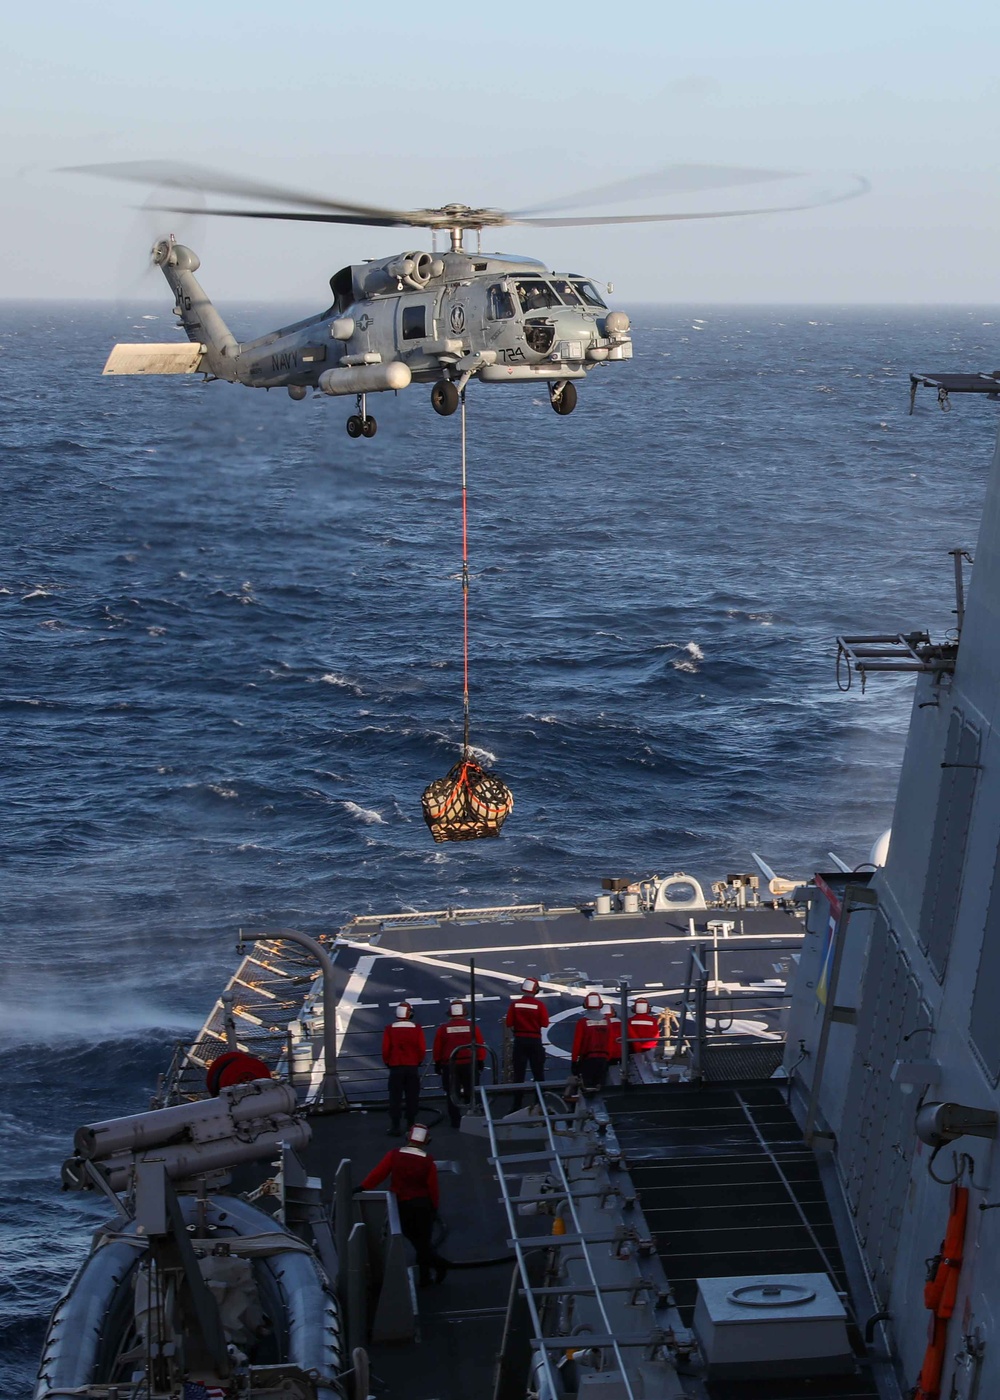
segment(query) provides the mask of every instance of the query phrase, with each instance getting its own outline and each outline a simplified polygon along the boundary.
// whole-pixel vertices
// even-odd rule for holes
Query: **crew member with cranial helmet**
[[[389,1126],[388,1133],[393,1136],[401,1136],[400,1118],[405,1106],[405,1114],[408,1128],[413,1126],[418,1107],[420,1083],[420,1069],[426,1054],[426,1042],[423,1030],[414,1020],[412,1007],[405,1001],[396,1006],[395,1019],[384,1029],[382,1041],[382,1058],[388,1069]]]
[[[447,1097],[449,1119],[453,1128],[459,1128],[461,1121],[461,1104],[471,1103],[473,1092],[472,1057],[472,1029],[463,1001],[456,999],[451,1002],[449,1019],[438,1027],[433,1041],[432,1058]],[[480,1067],[486,1060],[486,1050],[481,1030],[477,1024],[475,1034],[477,1063]]]
[[[632,1014],[628,1021],[629,1054],[642,1053],[656,1049],[659,1038],[659,1019],[652,1011],[651,1005],[647,998],[638,997],[633,1001]]]
[[[608,1072],[611,1044],[611,1028],[600,993],[592,992],[585,997],[583,1012],[576,1024],[571,1056],[573,1073],[579,1075],[584,1089],[593,1091],[602,1088]]]
[[[544,1079],[545,1050],[541,1033],[549,1024],[549,1014],[544,1004],[538,997],[539,981],[529,977],[524,980],[520,991],[510,1002],[506,1015],[506,1026],[513,1032],[513,1080],[519,1084],[525,1082],[527,1067],[531,1069],[533,1079],[540,1084]],[[522,1091],[517,1090],[514,1096],[514,1111],[521,1107]]]
[[[439,1192],[437,1168],[434,1159],[427,1150],[430,1139],[426,1124],[413,1124],[409,1131],[407,1145],[390,1150],[362,1181],[360,1190],[372,1190],[388,1179],[389,1189],[396,1197],[401,1230],[415,1248],[421,1286],[443,1281],[449,1264],[435,1251],[432,1240],[432,1230],[439,1206]]]

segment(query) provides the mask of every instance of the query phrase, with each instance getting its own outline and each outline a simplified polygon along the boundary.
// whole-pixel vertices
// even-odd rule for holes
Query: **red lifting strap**
[[[932,1313],[928,1344],[913,1400],[939,1400],[944,1363],[946,1358],[948,1321],[954,1313],[963,1254],[968,1208],[969,1188],[953,1186],[951,1196],[950,1212],[940,1254],[934,1262],[936,1268],[924,1287],[924,1304]]]

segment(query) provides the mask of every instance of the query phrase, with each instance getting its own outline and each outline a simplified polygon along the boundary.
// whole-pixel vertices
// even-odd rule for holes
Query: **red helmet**
[[[523,979],[521,991],[530,995],[535,995],[539,990],[540,985],[537,979],[531,977]]]
[[[413,1010],[411,1005],[407,1002],[403,1000],[396,1008],[395,1016],[397,1020],[409,1020],[413,1019]]]
[[[408,1135],[408,1141],[410,1145],[417,1147],[424,1148],[430,1142],[429,1130],[426,1124],[419,1123],[414,1123],[410,1128]]]
[[[604,1005],[603,1000],[599,993],[595,992],[589,992],[584,999],[584,1007],[588,1010],[598,1010],[602,1009]]]
[[[645,998],[640,997],[635,1000],[633,1004],[633,1012],[638,1015],[648,1015],[651,1009],[649,1001]]]
[[[465,1007],[463,1002],[459,999],[455,999],[450,1002],[449,1014],[454,1018],[465,1016]]]

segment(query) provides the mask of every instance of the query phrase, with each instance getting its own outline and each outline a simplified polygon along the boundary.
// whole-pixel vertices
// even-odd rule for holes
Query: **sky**
[[[160,291],[145,263],[152,238],[173,231],[197,248],[205,287],[215,299],[323,303],[330,275],[343,264],[431,246],[428,232],[180,218],[136,211],[146,192],[130,185],[59,173],[60,166],[171,158],[361,201],[420,207],[454,201],[512,209],[679,161],[803,171],[833,187],[855,171],[872,181],[868,196],[816,210],[719,221],[559,230],[516,228],[484,235],[484,248],[536,256],[558,270],[581,272],[615,285],[616,303],[996,303],[1000,225],[1000,5],[977,0],[949,8],[926,1],[719,0],[450,7],[396,3],[290,6],[247,0],[206,0],[198,7],[106,0],[101,4],[50,2],[12,7],[3,21],[4,81],[0,95],[1,298],[150,298]]]

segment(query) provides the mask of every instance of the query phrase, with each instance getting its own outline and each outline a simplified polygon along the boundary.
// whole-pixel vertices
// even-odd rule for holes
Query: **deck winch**
[[[499,836],[504,823],[513,808],[513,796],[506,784],[495,774],[483,768],[474,758],[470,738],[469,651],[469,590],[466,423],[465,392],[461,396],[462,559],[463,629],[463,751],[461,760],[450,769],[446,776],[429,783],[422,796],[424,818],[436,842],[463,841]]]

